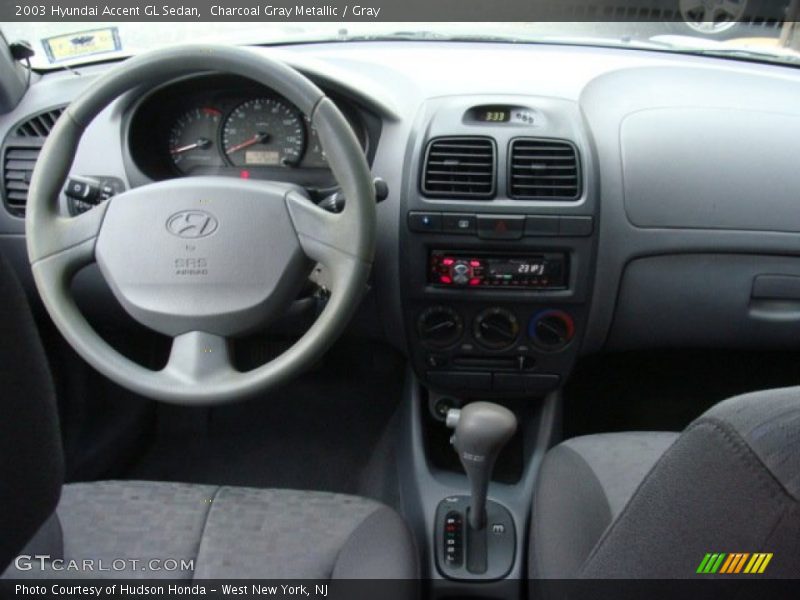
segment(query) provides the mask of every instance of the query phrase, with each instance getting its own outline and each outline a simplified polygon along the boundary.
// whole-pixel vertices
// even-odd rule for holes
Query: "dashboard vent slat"
[[[509,186],[509,197],[516,199],[524,199],[566,201],[575,200],[580,197],[581,191],[580,164],[576,147],[570,142],[550,139],[520,138],[512,141],[510,151]]]
[[[57,121],[67,107],[62,106],[39,112],[28,117],[13,128],[5,140],[2,149],[2,178],[3,182],[2,193],[6,208],[12,215],[24,217],[31,177],[42,147]]]
[[[487,137],[447,137],[434,139],[429,142],[424,162],[421,186],[424,194],[431,197],[458,199],[488,199],[494,197],[496,177],[496,152],[493,140]]]
[[[30,179],[41,149],[28,147],[23,148],[9,145],[5,149],[3,157],[3,181],[6,204],[13,214],[23,216],[26,203]]]
[[[62,107],[43,112],[29,118],[17,127],[14,134],[18,137],[47,137],[52,130],[58,117],[63,113],[65,108]]]

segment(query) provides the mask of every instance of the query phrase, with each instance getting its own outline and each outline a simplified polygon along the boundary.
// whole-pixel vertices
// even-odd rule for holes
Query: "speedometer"
[[[235,108],[225,121],[222,133],[222,143],[226,157],[235,166],[245,167],[260,166],[296,166],[302,157],[305,149],[305,130],[301,114],[294,108],[279,99],[265,97],[248,100]]]

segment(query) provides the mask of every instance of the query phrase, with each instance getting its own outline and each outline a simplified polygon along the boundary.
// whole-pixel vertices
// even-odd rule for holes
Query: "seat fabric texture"
[[[198,579],[352,579],[371,578],[412,579],[418,576],[416,552],[409,530],[397,513],[376,501],[354,496],[319,492],[136,481],[109,481],[66,485],[54,519],[50,518],[21,554],[46,554],[64,561],[43,573],[37,569],[18,571],[13,563],[4,578],[86,577]],[[83,566],[85,560],[93,560],[93,570],[65,570],[72,560]],[[109,571],[96,571],[101,563]],[[191,568],[181,568],[181,560]]]
[[[695,420],[680,436],[664,433],[625,433],[588,436],[563,442],[547,453],[539,475],[533,508],[533,523],[529,546],[529,572],[533,578],[652,579],[693,578],[706,553],[745,554],[772,553],[766,575],[773,578],[800,578],[800,387],[794,387],[742,395],[719,403]]]

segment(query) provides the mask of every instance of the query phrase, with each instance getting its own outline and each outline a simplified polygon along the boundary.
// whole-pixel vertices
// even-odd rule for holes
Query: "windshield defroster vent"
[[[18,137],[35,137],[46,138],[53,128],[57,119],[64,112],[64,107],[60,107],[51,110],[45,111],[31,117],[16,127],[14,135]]]
[[[509,184],[509,196],[515,199],[525,199],[566,201],[578,199],[581,193],[581,175],[577,150],[572,143],[560,140],[521,138],[512,141],[510,155]]]
[[[430,197],[457,199],[487,199],[495,196],[496,154],[494,140],[486,137],[441,137],[432,140],[428,145],[425,156],[422,180],[422,192]]]
[[[15,216],[24,216],[31,176],[42,147],[47,137],[52,130],[58,117],[63,113],[65,107],[58,107],[32,115],[11,129],[12,133],[6,138],[2,148],[2,160],[3,200],[8,211]]]

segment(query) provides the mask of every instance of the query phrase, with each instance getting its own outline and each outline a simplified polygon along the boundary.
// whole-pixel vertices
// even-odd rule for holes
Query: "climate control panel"
[[[416,331],[422,346],[424,379],[433,387],[443,391],[479,396],[485,392],[536,395],[548,392],[558,387],[564,381],[560,374],[565,359],[571,360],[574,355],[572,345],[577,329],[576,321],[568,308],[550,308],[540,309],[522,304],[507,305],[473,306],[435,304],[424,308],[417,314]]]

